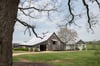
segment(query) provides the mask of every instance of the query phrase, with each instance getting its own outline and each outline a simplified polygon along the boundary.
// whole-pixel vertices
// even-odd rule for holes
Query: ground
[[[15,62],[14,61],[13,66],[53,66],[50,64],[38,62],[34,63],[26,59],[20,58],[22,59],[18,61],[20,62]],[[13,56],[18,56],[26,54],[35,54],[48,53],[59,53],[59,52],[49,51],[37,52],[28,52],[18,51],[14,51],[13,54]],[[51,62],[56,62],[54,63],[58,62],[62,62],[59,60],[55,60]],[[66,52],[67,51],[62,51],[62,52]],[[72,52],[71,50],[70,52]],[[60,52],[60,53],[61,53],[61,52]]]
[[[52,66],[100,66],[100,53],[99,49],[97,53],[97,50],[90,50],[84,51],[86,50],[82,51],[70,51],[72,52],[66,51],[56,51],[50,52],[52,51],[48,52],[49,51],[45,52],[33,52],[29,54],[27,54],[17,55],[13,57],[13,61],[16,62],[23,62],[28,63],[32,62],[34,65],[33,66],[36,64],[40,64],[38,63],[42,64],[38,66],[42,66],[41,65],[46,63],[47,64],[52,64]],[[44,64],[43,66],[45,66]]]
[[[60,51],[62,52],[58,51],[47,51],[35,52],[29,52],[17,51],[18,52],[14,51],[13,52],[13,56],[15,56],[27,54],[37,54],[50,53],[58,53],[71,52],[77,52],[75,51]]]
[[[26,62],[15,62],[14,61],[13,66],[52,66],[52,65],[44,63],[38,63]]]

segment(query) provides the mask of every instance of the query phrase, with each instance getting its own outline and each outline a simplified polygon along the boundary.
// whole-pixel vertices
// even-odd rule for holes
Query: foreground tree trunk
[[[18,6],[18,2],[19,4],[18,0],[0,0],[0,66],[12,66],[12,40],[14,28],[15,21],[17,14]]]

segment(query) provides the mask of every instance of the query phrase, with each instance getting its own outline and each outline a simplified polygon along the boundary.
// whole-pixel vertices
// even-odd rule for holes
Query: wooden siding
[[[48,39],[47,44],[48,42],[47,47],[49,51],[58,50],[64,50],[64,46],[63,41],[62,43],[60,39],[59,41],[59,38],[55,35],[57,34],[54,34]],[[54,45],[53,43],[53,39],[56,40]]]

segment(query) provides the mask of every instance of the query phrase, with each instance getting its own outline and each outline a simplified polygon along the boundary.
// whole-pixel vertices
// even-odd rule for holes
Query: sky
[[[31,18],[27,16],[23,15],[23,13],[18,10],[18,17],[19,19],[24,21],[28,23],[29,24],[34,25],[36,26],[35,31],[36,29],[37,34],[40,34],[44,32],[49,32],[49,33],[53,32],[57,32],[59,29],[57,25],[60,24],[58,25],[62,24],[66,24],[68,22],[64,20],[68,20],[71,18],[67,18],[65,17],[69,15],[68,7],[66,3],[66,0],[41,0],[43,1],[39,0],[34,0],[31,2],[31,7],[32,6],[38,7],[36,8],[43,8],[44,5],[45,7],[45,3],[48,4],[49,2],[49,6],[46,7],[46,9],[49,9],[53,7],[52,5],[56,2],[58,2],[54,5],[58,8],[59,5],[59,7],[58,11],[51,11],[50,13],[50,17],[46,17],[49,15],[45,12],[39,12],[35,10],[33,11],[35,12],[31,13],[31,16],[35,15],[34,16],[36,17],[32,18]],[[73,29],[77,31],[78,35],[78,39],[82,39],[83,41],[87,41],[100,40],[100,24],[97,24],[94,28],[93,27],[94,31],[93,33],[92,30],[89,29],[89,32],[87,28],[88,28],[87,20],[86,15],[84,15],[86,11],[85,12],[85,7],[82,8],[83,5],[82,4],[80,0],[76,0],[78,1],[73,1],[72,3],[72,7],[74,7],[74,11],[73,13],[77,15],[77,14],[81,14],[81,18],[77,17],[75,19],[75,23],[79,26],[77,26],[73,24],[68,28]],[[25,27],[18,22],[15,25],[14,29],[15,29],[13,36],[13,43],[21,43],[26,42],[33,38],[34,37],[36,36],[32,33],[32,35],[30,36],[28,31],[26,31],[25,35],[24,32],[26,28],[27,27]],[[93,13],[90,15],[94,14],[99,17],[98,20],[99,22],[100,20],[99,18],[100,14],[100,9],[99,11],[98,7],[95,2],[93,3],[87,2],[90,6],[91,4],[90,8],[91,8],[90,12]],[[19,5],[21,8],[22,4],[23,6],[24,7],[28,7],[30,6],[29,4],[30,2],[27,0],[27,2],[25,2],[24,1],[24,0],[21,0],[21,4]],[[25,13],[29,13],[29,11],[25,11]],[[53,3],[51,2],[54,1]],[[24,2],[24,5],[23,4],[23,2]],[[32,11],[31,9],[30,12]],[[33,4],[34,2],[34,5]]]

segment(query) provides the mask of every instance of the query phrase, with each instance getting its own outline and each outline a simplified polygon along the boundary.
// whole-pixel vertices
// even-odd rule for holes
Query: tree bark
[[[12,66],[12,40],[14,28],[15,20],[17,16],[17,13],[19,0],[0,0],[0,66]]]

